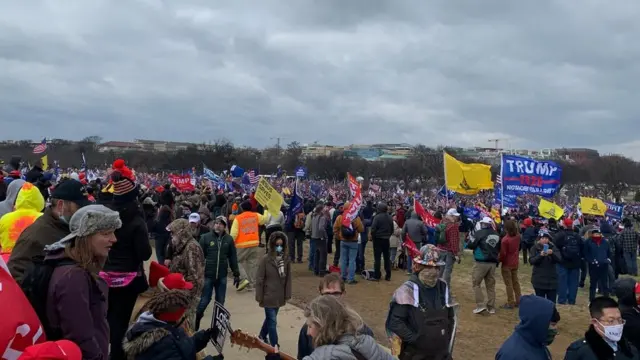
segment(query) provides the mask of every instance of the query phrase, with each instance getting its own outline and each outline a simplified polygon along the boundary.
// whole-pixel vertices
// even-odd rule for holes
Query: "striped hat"
[[[114,160],[113,167],[112,166],[113,171],[110,176],[110,181],[113,186],[113,197],[114,201],[126,202],[136,200],[138,193],[138,187],[135,181],[132,171],[125,165],[125,161],[121,159]]]

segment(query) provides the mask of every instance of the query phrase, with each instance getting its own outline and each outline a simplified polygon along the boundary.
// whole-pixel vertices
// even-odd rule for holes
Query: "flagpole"
[[[443,163],[444,181],[444,186],[445,194],[447,194],[447,189],[448,191],[447,185],[447,181],[446,162],[446,153],[444,149],[443,152]]]
[[[501,203],[500,216],[501,218],[504,211],[504,186],[503,167],[503,153],[501,153],[500,161],[501,159],[500,168],[500,173],[501,199]]]

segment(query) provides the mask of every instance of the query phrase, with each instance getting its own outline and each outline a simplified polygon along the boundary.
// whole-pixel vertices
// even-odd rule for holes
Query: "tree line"
[[[345,173],[350,172],[368,179],[374,178],[403,181],[408,185],[412,182],[423,184],[443,184],[443,149],[463,162],[484,162],[480,160],[467,158],[453,149],[439,147],[433,148],[422,145],[415,146],[406,159],[383,161],[367,161],[361,158],[334,154],[303,159],[301,145],[295,141],[288,144],[285,148],[273,147],[262,149],[235,146],[227,140],[218,140],[211,144],[195,145],[176,152],[160,152],[130,151],[119,153],[111,151],[99,152],[100,136],[90,136],[77,143],[62,139],[49,140],[47,154],[51,167],[55,159],[62,168],[81,167],[83,152],[89,167],[108,167],[117,158],[123,158],[128,165],[138,171],[153,172],[185,171],[194,167],[200,172],[203,165],[217,172],[228,169],[233,165],[238,165],[246,169],[255,169],[261,174],[272,174],[278,172],[278,166],[292,176],[298,166],[305,166],[311,178],[334,180],[344,179]],[[584,193],[585,185],[603,197],[619,198],[632,186],[640,185],[640,164],[629,158],[619,155],[605,155],[579,164],[563,160],[556,160],[562,167],[562,182],[569,190]],[[0,145],[0,158],[6,162],[13,156],[18,156],[32,164],[37,164],[42,156],[32,154],[33,146],[29,139]],[[494,165],[491,170],[497,175],[499,168]]]

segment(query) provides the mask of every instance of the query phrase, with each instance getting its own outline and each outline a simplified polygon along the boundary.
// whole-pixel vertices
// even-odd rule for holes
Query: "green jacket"
[[[228,266],[230,266],[234,276],[240,276],[238,265],[236,248],[232,237],[228,233],[216,234],[214,230],[201,236],[199,242],[204,254],[205,260],[205,278],[218,279],[227,277]]]

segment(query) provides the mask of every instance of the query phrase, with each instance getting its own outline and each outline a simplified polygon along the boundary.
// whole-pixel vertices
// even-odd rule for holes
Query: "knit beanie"
[[[192,299],[190,294],[185,290],[177,290],[177,289],[157,293],[145,304],[149,312],[153,314],[156,319],[170,323],[179,323],[190,304]]]
[[[115,202],[127,202],[134,201],[138,195],[138,187],[135,181],[135,178],[131,170],[125,165],[125,161],[121,159],[114,160],[113,167],[112,166],[113,171],[110,176],[111,181],[113,185],[113,198]]]
[[[241,209],[244,211],[250,211],[252,210],[252,206],[250,202],[249,201],[245,201],[241,203]]]

